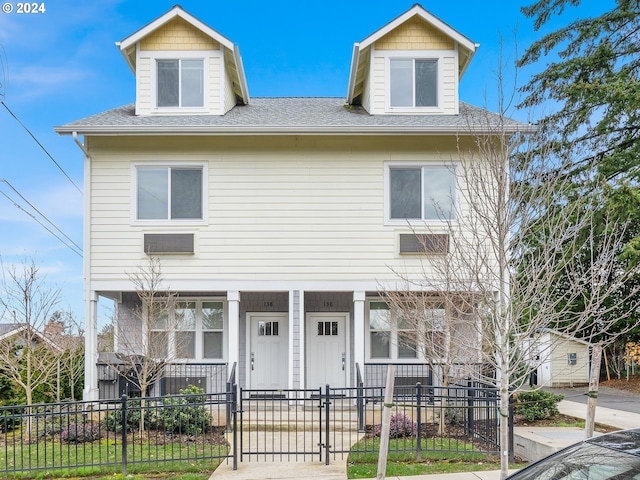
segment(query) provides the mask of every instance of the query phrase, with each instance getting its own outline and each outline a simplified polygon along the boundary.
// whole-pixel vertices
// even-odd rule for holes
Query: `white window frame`
[[[451,55],[451,52],[441,51],[388,51],[385,55],[385,111],[388,113],[444,113],[444,74],[443,69],[445,56]],[[415,62],[413,80],[414,82],[413,95],[414,106],[410,107],[402,106],[391,106],[391,60],[434,60],[437,64],[437,72],[436,95],[437,101],[435,106],[415,106]]]
[[[446,163],[438,162],[419,161],[405,162],[390,161],[384,163],[384,211],[385,225],[394,226],[416,226],[428,224],[439,225],[446,225],[450,223],[457,223],[459,220],[459,201],[460,197],[458,181],[459,173],[459,162]],[[454,190],[454,195],[452,207],[453,218],[424,219],[424,197],[423,199],[424,188],[422,181],[425,175],[421,174],[421,218],[410,219],[400,218],[391,218],[391,196],[390,171],[393,169],[414,169],[418,168],[422,169],[431,167],[448,168],[453,172],[455,181]]]
[[[208,201],[208,163],[204,162],[191,162],[187,163],[177,162],[136,162],[131,164],[131,213],[130,222],[132,226],[155,225],[178,225],[182,226],[195,225],[199,226],[208,224],[208,213],[207,209]],[[138,168],[151,168],[202,169],[202,192],[201,218],[197,219],[173,219],[169,218],[171,206],[170,200],[166,219],[138,219]]]
[[[228,359],[228,324],[227,303],[225,299],[220,297],[193,298],[185,297],[186,298],[179,297],[174,304],[185,304],[196,303],[195,346],[194,358],[182,358],[176,356],[176,351],[177,345],[176,341],[177,323],[175,317],[175,305],[169,313],[167,323],[168,343],[168,352],[167,356],[173,361],[178,361],[204,363],[216,363]],[[217,302],[222,304],[223,316],[222,341],[222,358],[204,358],[204,333],[213,330],[206,330],[203,328],[202,305],[210,302]]]
[[[209,84],[210,74],[210,57],[220,57],[222,60],[222,52],[213,50],[208,51],[156,51],[150,52],[150,87],[151,107],[153,112],[158,113],[176,113],[183,114],[208,112],[210,100]],[[202,60],[203,64],[203,103],[202,107],[158,106],[157,102],[158,96],[158,86],[157,65],[159,60]]]
[[[370,319],[371,303],[386,303],[378,298],[372,298],[366,300],[365,315],[365,326],[366,330],[365,337],[365,355],[367,363],[378,363],[385,364],[390,363],[417,364],[424,363],[423,349],[417,348],[415,357],[400,357],[399,354],[397,311],[390,307],[390,320],[389,357],[372,357],[371,350]]]
[[[366,330],[365,337],[365,357],[367,363],[371,363],[386,364],[390,363],[409,364],[421,364],[425,362],[425,350],[419,345],[417,345],[415,357],[399,357],[398,329],[398,318],[399,312],[389,305],[391,327],[390,336],[390,354],[388,358],[380,357],[372,357],[371,352],[370,319],[371,303],[386,303],[381,298],[369,298],[366,300],[365,315],[365,326]],[[433,301],[434,306],[433,310],[441,310],[435,306],[439,303],[435,297]],[[439,361],[439,359],[434,360]]]

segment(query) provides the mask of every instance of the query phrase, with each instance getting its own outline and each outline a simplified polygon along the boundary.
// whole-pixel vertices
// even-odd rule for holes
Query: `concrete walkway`
[[[238,464],[238,470],[234,471],[231,460],[223,464],[211,475],[210,480],[262,480],[285,479],[300,479],[304,478],[334,480],[347,480],[346,455],[343,461],[332,460],[328,466],[321,462],[283,462],[279,460],[258,459],[257,461],[245,461]],[[547,443],[557,450],[583,439],[585,432],[581,429],[549,428],[538,427],[532,431]],[[596,407],[596,423],[610,426],[621,429],[640,427],[640,414],[601,407]],[[486,471],[484,472],[466,472],[462,473],[423,475],[405,477],[387,476],[388,480],[500,480],[500,471]],[[586,406],[580,403],[564,400],[559,405],[560,413],[578,418],[584,419],[586,415]]]

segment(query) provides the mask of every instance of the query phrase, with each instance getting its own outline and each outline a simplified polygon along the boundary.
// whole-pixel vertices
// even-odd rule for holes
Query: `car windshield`
[[[640,457],[586,443],[582,443],[570,448],[510,477],[514,480],[640,480]]]

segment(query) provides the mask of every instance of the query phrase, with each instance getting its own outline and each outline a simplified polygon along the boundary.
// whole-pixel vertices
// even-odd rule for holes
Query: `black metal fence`
[[[0,476],[44,477],[49,476],[181,470],[188,464],[195,469],[213,469],[225,458],[232,459],[235,469],[239,460],[326,461],[349,456],[350,463],[377,457],[383,407],[392,408],[389,458],[401,460],[480,459],[499,454],[499,400],[496,389],[471,384],[442,387],[416,385],[396,385],[392,405],[384,405],[384,387],[365,387],[358,374],[358,387],[305,390],[237,390],[233,367],[224,393],[209,394],[193,389],[194,394],[139,398],[123,397],[114,401],[46,404],[32,406],[0,407]],[[234,444],[229,446],[224,433],[233,433]]]
[[[170,470],[179,462],[192,465],[194,469],[210,468],[228,456],[229,450],[224,437],[228,396],[223,394],[201,394],[129,399],[125,396],[118,400],[107,402],[79,402],[12,407],[0,407],[0,477],[17,475],[35,477],[108,473],[132,473],[151,470]]]

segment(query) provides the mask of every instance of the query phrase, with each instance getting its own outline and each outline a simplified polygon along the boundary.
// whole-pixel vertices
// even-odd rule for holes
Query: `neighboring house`
[[[61,339],[58,337],[56,327],[50,322],[45,325],[44,333],[31,327],[24,323],[20,323],[0,324],[0,342],[4,343],[9,339],[14,346],[22,346],[27,344],[28,336],[29,331],[36,345],[44,344],[51,348],[54,352],[61,353],[64,349]],[[50,330],[52,327],[54,331]]]
[[[354,386],[359,371],[367,385],[382,385],[387,363],[411,366],[397,371],[403,382],[430,381],[426,359],[397,341],[397,317],[380,298],[379,291],[400,284],[398,270],[415,277],[433,273],[415,238],[426,226],[446,236],[449,217],[464,209],[456,189],[455,168],[459,135],[486,134],[491,128],[476,119],[498,122],[497,116],[459,101],[458,85],[478,45],[417,5],[354,45],[346,98],[250,98],[239,49],[229,40],[177,6],[117,44],[136,78],[136,102],[55,128],[56,132],[73,136],[85,154],[85,289],[87,297],[85,400],[98,399],[96,307],[100,295],[117,301],[116,339],[140,327],[130,319],[141,303],[129,277],[153,255],[160,256],[164,280],[181,299],[171,316],[186,315],[194,321],[168,336],[166,350],[179,353],[179,363],[189,365],[210,392],[220,387],[235,364],[238,384],[246,388],[304,388]],[[507,120],[506,129],[519,130],[523,125]],[[435,290],[434,294],[434,310],[440,309]]]
[[[522,343],[526,345],[531,353],[530,367],[532,371],[531,383],[541,387],[566,387],[581,386],[589,384],[591,350],[592,344],[583,340],[552,329],[543,329],[536,334],[535,338],[525,339]]]

